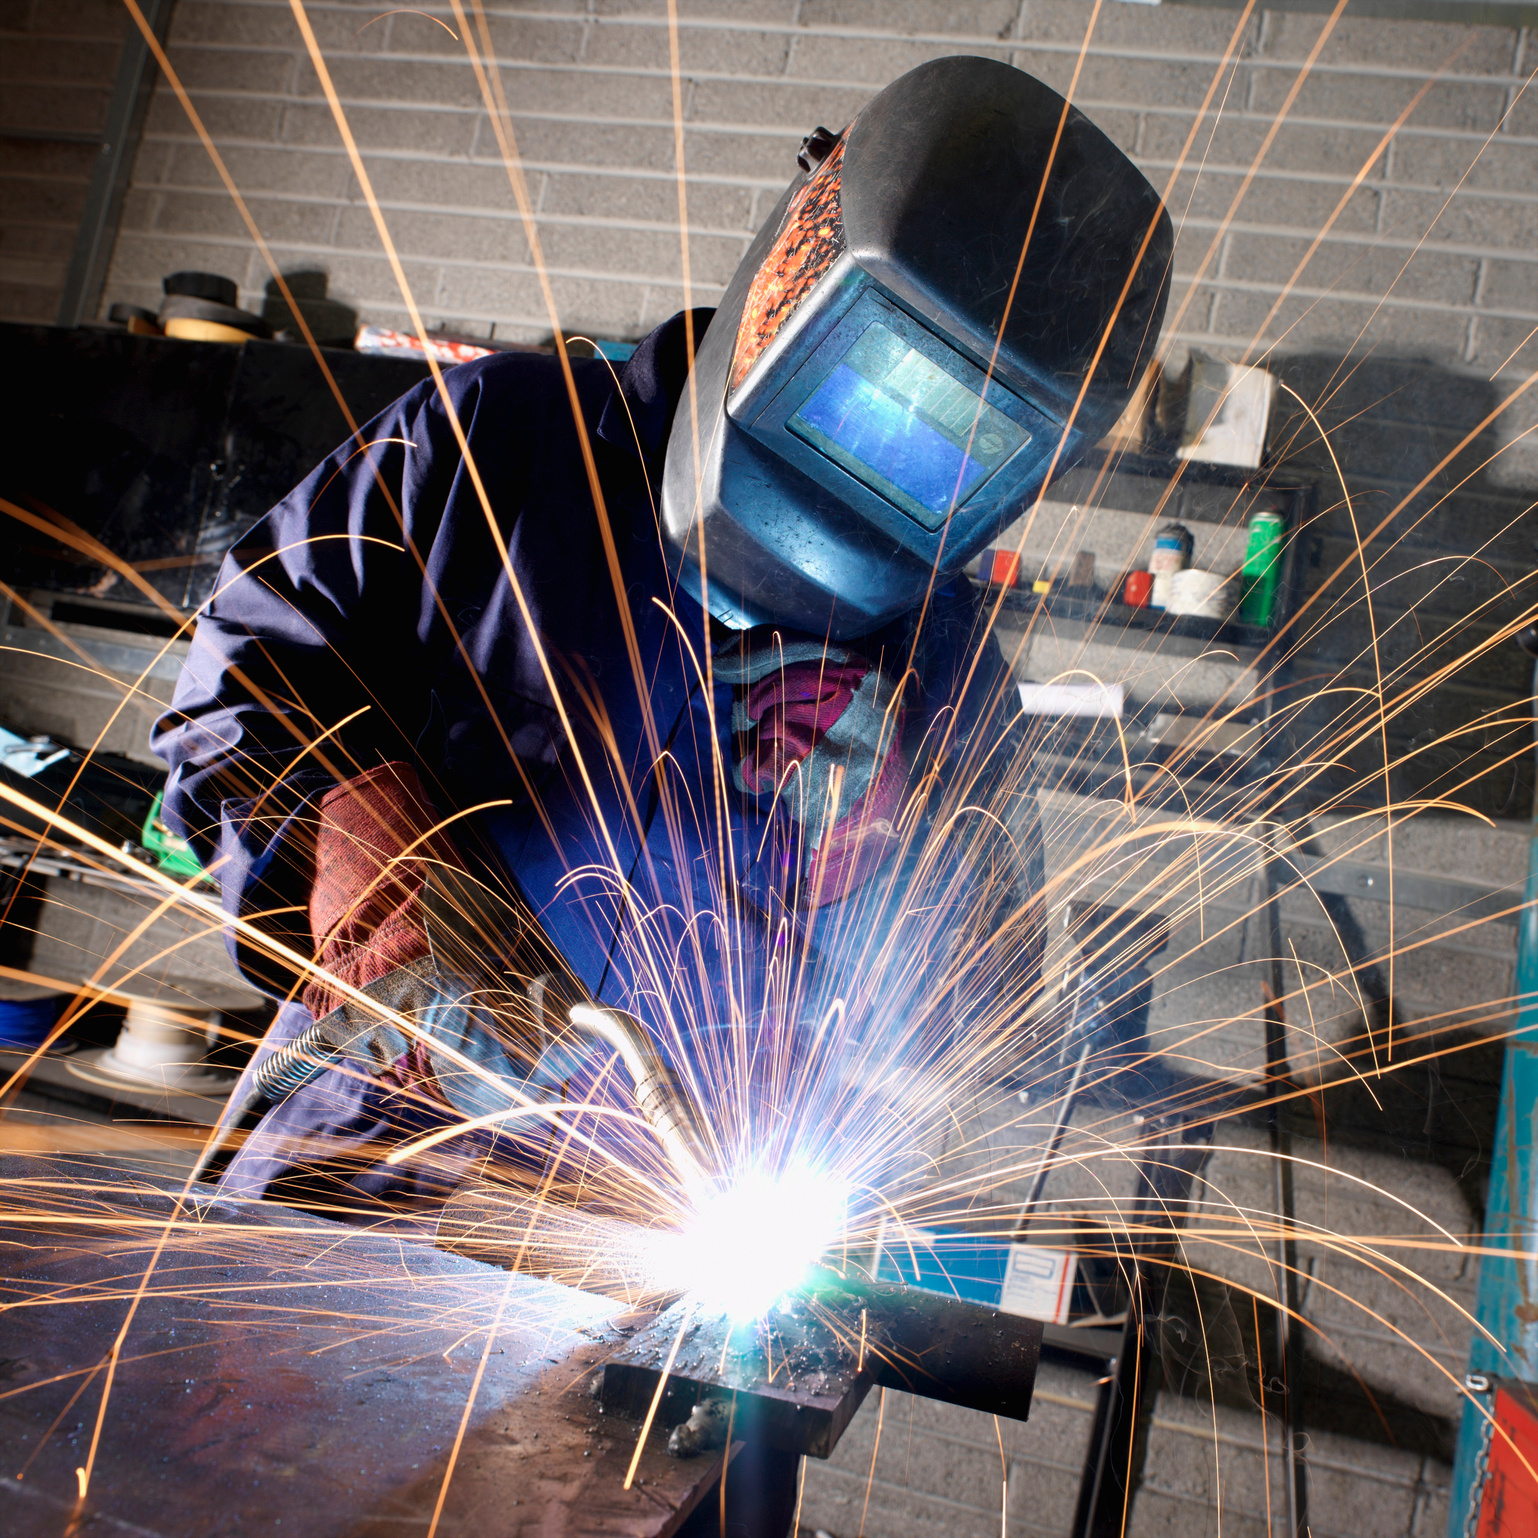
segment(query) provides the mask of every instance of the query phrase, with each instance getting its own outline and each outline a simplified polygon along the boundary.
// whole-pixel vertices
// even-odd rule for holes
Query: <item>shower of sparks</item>
[[[825,1173],[804,1168],[773,1175],[750,1170],[703,1198],[676,1231],[658,1235],[653,1263],[660,1290],[677,1290],[697,1299],[702,1309],[744,1322],[760,1319],[781,1297],[803,1286],[812,1267],[843,1233],[845,1196]]]
[[[632,876],[617,850],[636,831],[604,824],[592,784],[636,746],[603,738],[613,763],[598,761],[576,697],[543,647],[437,364],[429,363],[558,711],[571,764],[590,791],[604,861],[568,871],[568,890],[606,912],[624,906],[626,959],[647,985],[659,1046],[687,1062],[686,1042],[705,1042],[688,1082],[714,1162],[703,1186],[646,1133],[621,1082],[601,1076],[590,1098],[552,1108],[501,1082],[507,1104],[474,1129],[541,1141],[555,1151],[528,1221],[467,1238],[576,1291],[520,1294],[417,1281],[335,1226],[270,1232],[205,1207],[189,1188],[160,1208],[112,1208],[86,1172],[72,1191],[19,1179],[0,1192],[7,1218],[42,1235],[65,1222],[88,1231],[105,1272],[77,1290],[0,1279],[4,1311],[110,1306],[121,1311],[111,1351],[57,1379],[4,1389],[0,1398],[69,1386],[54,1426],[8,1472],[23,1478],[70,1415],[90,1428],[70,1476],[86,1504],[117,1374],[165,1349],[136,1343],[133,1322],[144,1298],[171,1298],[292,1365],[344,1342],[382,1341],[398,1361],[476,1362],[454,1445],[456,1458],[497,1339],[514,1328],[561,1351],[615,1314],[594,1292],[642,1309],[676,1294],[754,1329],[820,1260],[859,1272],[882,1245],[948,1226],[1003,1243],[1019,1233],[1021,1194],[1041,1166],[1063,1088],[1058,1057],[1070,960],[1115,962],[1089,920],[1068,933],[1055,921],[1072,898],[1161,910],[1217,955],[1271,901],[1309,902],[1314,881],[1388,837],[1391,882],[1394,834],[1431,813],[1468,817],[1480,775],[1514,775],[1531,759],[1531,700],[1500,707],[1396,758],[1390,735],[1428,696],[1538,616],[1532,587],[1510,588],[1391,665],[1382,658],[1381,586],[1396,519],[1538,383],[1528,374],[1404,498],[1362,514],[1342,484],[1322,488],[1325,507],[1344,506],[1356,540],[1259,659],[1255,696],[1219,700],[1184,747],[1157,761],[1124,738],[1109,765],[1057,728],[1023,722],[1007,693],[948,774],[922,780],[897,823],[914,885],[873,884],[861,914],[836,920],[795,891],[793,922],[752,912],[733,884],[738,852],[719,847],[711,909],[683,915],[649,899],[646,870]],[[1396,1073],[1440,1066],[1473,1033],[1499,1040],[1524,1000],[1492,994],[1449,1016],[1406,1020],[1369,996],[1367,980],[1490,918],[1452,915],[1432,933],[1397,927],[1378,961],[1276,958],[1273,995],[1248,997],[1222,1016],[1161,1027],[1148,1049],[1168,1068],[1154,1100],[1111,1106],[1118,1083],[1146,1084],[1148,1060],[1101,1054],[1087,1064],[1093,1109],[1080,1113],[1048,1166],[1074,1193],[1031,1215],[1031,1238],[1116,1263],[1134,1238],[1175,1238],[1171,1216],[1127,1195],[1131,1169],[1168,1158],[1172,1125],[1216,1119],[1214,1155],[1228,1170],[1280,1159],[1354,1213],[1345,1229],[1231,1196],[1213,1179],[1197,1197],[1163,1266],[1249,1294],[1255,1364],[1262,1358],[1260,1306],[1277,1304],[1276,1278],[1234,1284],[1296,1243],[1332,1263],[1307,1272],[1308,1286],[1393,1336],[1458,1387],[1427,1338],[1464,1310],[1436,1278],[1478,1249],[1379,1183],[1321,1160],[1272,1151],[1247,1129],[1266,1108],[1324,1116],[1324,1093],[1348,1086],[1373,1100]],[[147,906],[139,928],[71,981],[0,967],[0,976],[72,994],[53,1040],[97,1002],[127,994],[162,955],[129,967],[122,957],[163,913],[216,935],[227,920],[206,886],[163,876],[22,793],[0,786],[0,833],[24,870],[65,860],[73,873],[136,892]],[[465,48],[529,243],[568,387],[576,400],[564,334],[484,10],[450,0],[458,30],[423,12]],[[302,0],[290,5],[416,332],[427,329]],[[0,1147],[104,1152],[107,1137],[139,1141],[146,1169],[187,1131],[38,1124],[4,1108]],[[1251,743],[1279,766],[1262,784],[1225,772],[1171,796],[1170,783],[1222,727],[1250,725],[1256,699],[1268,706]],[[3,514],[116,574],[186,631],[191,624],[143,576],[63,517],[2,503]],[[733,974],[730,1021],[698,1020],[674,976],[703,966],[697,935],[707,929],[733,966],[755,954],[779,959]],[[1280,657],[1350,617],[1373,677],[1288,679]],[[397,1149],[394,1157],[444,1187],[522,1177],[467,1158],[458,1126]],[[1027,900],[1006,875],[1021,802],[1039,791],[1046,843],[1063,850],[1044,891]],[[722,824],[669,774],[664,727],[648,719],[642,751],[656,768],[661,820],[683,861],[682,829]],[[1240,17],[1164,189],[1169,202],[1222,111],[1254,0]],[[138,5],[124,0],[286,297],[278,262]],[[1238,1022],[1258,1030],[1271,1011],[1295,1058],[1286,1077],[1224,1058],[1223,1036]],[[1201,261],[1207,268],[1345,6],[1330,13]],[[300,1233],[330,1235],[330,1246],[273,1285],[223,1286],[229,1266],[282,1257]],[[1257,332],[1245,360],[1264,364],[1281,341],[1266,330],[1384,145],[1367,157]],[[1035,775],[1049,761],[1069,780],[1110,769],[1120,794],[1089,813]],[[646,676],[586,435],[581,440],[637,679]],[[668,0],[680,221],[688,230],[677,16]],[[1415,800],[1392,800],[1393,777],[1431,751],[1452,768]],[[1349,1267],[1372,1273],[1400,1292],[1403,1312],[1384,1316],[1352,1296]],[[817,949],[850,957],[836,1001],[814,993],[804,958]],[[1014,661],[1045,621],[1008,632],[1002,591],[975,641],[997,632]],[[948,884],[958,863],[993,874],[958,918]],[[317,966],[249,927],[244,938],[306,982]],[[1151,965],[1155,993],[1179,1002],[1184,954],[1165,953]],[[311,699],[317,756],[335,752],[341,725]],[[67,634],[52,632],[74,655],[54,665],[112,682]],[[1224,519],[1242,528],[1260,494],[1236,488]],[[1324,400],[1298,402],[1332,458]],[[1339,769],[1372,751],[1373,767],[1342,787]],[[1362,1213],[1399,1209],[1394,1227],[1367,1231]],[[733,794],[730,764],[716,763],[716,799]],[[1042,969],[1033,960],[1047,919],[1056,925]],[[312,340],[316,360],[355,432],[341,391]],[[1026,750],[1002,762],[996,749],[1022,731]],[[874,942],[851,926],[875,914],[885,922]],[[1306,846],[1328,822],[1329,851],[1309,859]],[[1383,138],[1411,119],[1434,75]],[[338,1298],[352,1285],[368,1300],[353,1311]],[[1056,553],[1075,550],[1077,527],[1063,528]],[[1150,520],[1172,511],[1177,475]],[[0,923],[16,924],[12,889]],[[1452,582],[1451,562],[1425,577]],[[710,660],[697,660],[708,701]]]

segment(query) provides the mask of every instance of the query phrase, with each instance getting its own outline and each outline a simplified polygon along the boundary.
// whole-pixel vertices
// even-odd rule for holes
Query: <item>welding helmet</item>
[[[843,640],[864,634],[921,602],[932,580],[958,570],[1117,420],[1150,360],[1165,309],[1172,236],[1169,218],[1151,185],[1105,135],[1043,83],[999,61],[953,56],[917,67],[882,90],[843,133],[812,135],[800,156],[803,166],[739,265],[704,336],[670,434],[663,476],[661,523],[681,583],[734,629],[774,623]]]

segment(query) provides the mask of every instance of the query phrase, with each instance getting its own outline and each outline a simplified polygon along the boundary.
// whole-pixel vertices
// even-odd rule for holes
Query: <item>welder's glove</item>
[[[805,867],[808,888],[823,903],[846,895],[884,863],[898,845],[897,820],[909,770],[902,744],[905,711],[895,684],[865,658],[840,648],[804,641],[752,649],[740,660],[732,721],[740,746],[734,775],[739,788],[755,795],[775,791],[794,820],[805,829],[808,851]]]
[[[453,840],[441,830],[413,769],[397,761],[335,786],[321,802],[310,916],[323,974],[310,982],[302,996],[329,1042],[388,1083],[448,1102],[468,1117],[506,1110],[511,1101],[487,1078],[537,1091],[548,1072],[558,1072],[539,994],[556,987],[562,970],[525,910],[471,876]],[[339,982],[361,991],[382,1010],[357,1003],[336,986]],[[411,1022],[413,1033],[387,1017],[392,1013]]]
[[[401,965],[431,953],[421,901],[431,861],[448,868],[461,867],[457,852],[446,834],[434,831],[438,821],[429,807],[415,771],[408,764],[392,762],[337,785],[320,801],[310,918],[320,964],[335,980],[360,989]],[[318,1019],[338,1006],[345,996],[328,978],[318,977],[305,988],[302,1000]]]

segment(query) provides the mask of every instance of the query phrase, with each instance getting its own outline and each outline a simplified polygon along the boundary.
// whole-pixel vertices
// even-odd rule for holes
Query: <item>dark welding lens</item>
[[[789,429],[929,529],[935,529],[1027,441],[1030,434],[884,325],[876,322],[867,328],[831,372],[788,421]]]

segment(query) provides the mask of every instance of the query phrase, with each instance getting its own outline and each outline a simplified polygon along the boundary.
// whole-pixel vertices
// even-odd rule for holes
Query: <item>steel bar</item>
[[[1297,1257],[1293,1233],[1295,1213],[1290,1124],[1274,1103],[1268,1118],[1274,1169],[1274,1183],[1280,1232],[1273,1248],[1278,1358],[1282,1374],[1284,1463],[1287,1471],[1288,1538],[1299,1538],[1308,1532],[1308,1470],[1303,1456],[1302,1381],[1303,1345],[1297,1278]],[[1275,861],[1266,865],[1266,909],[1271,960],[1271,994],[1265,1008],[1265,1044],[1268,1085],[1273,1095],[1280,1095],[1293,1085],[1286,1048],[1285,1022],[1280,1003],[1286,992],[1282,945],[1280,887],[1286,878]]]
[[[689,1319],[687,1299],[664,1311],[605,1367],[601,1397],[607,1411],[640,1417],[650,1405],[675,1342],[681,1338],[658,1414],[670,1426],[684,1421],[696,1404],[709,1397],[735,1398],[735,1421],[744,1435],[789,1452],[828,1457],[871,1386],[881,1386],[1022,1421],[1028,1417],[1042,1335],[1041,1323],[976,1304],[894,1285],[869,1283],[824,1272],[804,1296],[773,1312],[763,1324],[735,1327],[725,1318]]]
[[[1163,1375],[1156,1323],[1163,1309],[1170,1269],[1177,1263],[1178,1227],[1188,1212],[1195,1184],[1210,1151],[1211,1123],[1149,1123],[1149,1129],[1168,1128],[1168,1142],[1147,1147],[1138,1165],[1137,1196],[1128,1211],[1129,1232],[1125,1241],[1131,1286],[1127,1317],[1115,1355],[1106,1359],[1106,1371],[1101,1381],[1071,1534],[1076,1538],[1123,1538],[1146,1458],[1147,1437]]]

